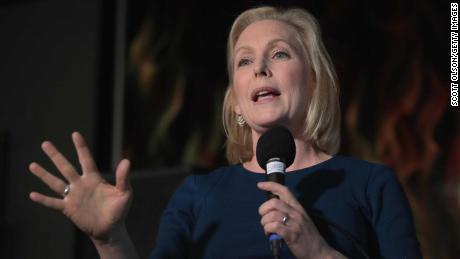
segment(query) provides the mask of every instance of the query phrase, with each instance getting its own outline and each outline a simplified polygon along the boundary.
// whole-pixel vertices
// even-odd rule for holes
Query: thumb
[[[117,167],[116,172],[116,187],[122,191],[127,191],[131,189],[131,186],[129,178],[130,161],[128,159],[125,159],[121,160]]]

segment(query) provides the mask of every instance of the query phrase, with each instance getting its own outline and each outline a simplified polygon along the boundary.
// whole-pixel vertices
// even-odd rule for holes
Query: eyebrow
[[[266,46],[268,47],[272,47],[274,45],[279,42],[282,42],[288,45],[289,47],[294,48],[289,42],[283,39],[279,38],[276,38],[269,41]],[[243,46],[238,47],[234,52],[234,56],[236,56],[236,55],[239,51],[245,49],[250,50],[254,49],[252,47],[243,45]]]

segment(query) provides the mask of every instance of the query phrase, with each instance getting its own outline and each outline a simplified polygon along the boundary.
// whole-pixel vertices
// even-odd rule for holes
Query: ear
[[[231,102],[233,107],[233,111],[238,115],[241,115],[241,109],[235,98],[233,90],[231,90],[230,94]]]
[[[237,104],[235,104],[234,107],[234,112],[239,115],[241,115],[241,110],[239,105]]]
[[[317,82],[317,79],[315,71],[314,72],[313,68],[310,68],[309,75],[310,78],[309,79],[315,86]]]
[[[315,70],[312,69],[314,68],[310,68],[307,75],[307,80],[315,85],[316,85],[316,75]]]
[[[310,68],[307,74],[307,79],[308,89],[307,91],[310,99],[317,86],[317,78],[314,70],[312,69],[314,68]]]

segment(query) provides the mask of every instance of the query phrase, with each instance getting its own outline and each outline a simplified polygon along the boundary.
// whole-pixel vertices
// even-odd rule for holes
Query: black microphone
[[[267,180],[275,182],[284,185],[285,173],[286,168],[292,164],[294,160],[296,152],[294,139],[289,130],[281,126],[274,126],[266,131],[258,140],[256,150],[256,156],[259,166],[263,168],[266,172]],[[275,258],[279,258],[279,253],[282,243],[282,238],[276,234],[270,234],[269,238],[271,249]],[[268,195],[268,199],[275,198],[280,198],[269,191]]]

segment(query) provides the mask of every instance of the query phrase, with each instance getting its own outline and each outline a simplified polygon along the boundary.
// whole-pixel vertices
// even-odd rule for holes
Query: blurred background
[[[322,28],[323,38],[337,69],[341,86],[342,130],[342,145],[339,153],[389,165],[394,169],[404,187],[414,213],[418,236],[425,258],[458,258],[460,249],[460,109],[450,106],[449,55],[450,6],[448,2],[429,0],[401,0],[379,1],[348,0],[276,1],[217,1],[205,4],[197,1],[161,0],[156,1],[98,0],[62,1],[52,0],[1,0],[0,5],[0,214],[0,258],[97,258],[94,248],[87,238],[58,212],[48,210],[28,200],[28,193],[33,190],[56,196],[27,170],[28,163],[36,161],[58,174],[40,149],[40,143],[47,139],[52,141],[78,166],[70,135],[76,129],[84,135],[105,178],[113,182],[113,166],[123,157],[131,158],[133,166],[134,201],[126,224],[143,259],[154,246],[158,219],[170,195],[184,177],[194,171],[205,172],[226,164],[224,156],[224,136],[221,124],[221,108],[224,90],[227,84],[225,52],[227,35],[232,21],[242,10],[263,4],[304,7],[318,19]]]

